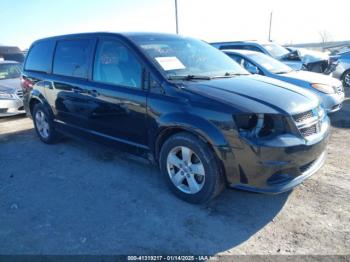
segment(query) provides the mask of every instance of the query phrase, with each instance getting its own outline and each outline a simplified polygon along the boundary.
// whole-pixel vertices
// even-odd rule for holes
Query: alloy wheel
[[[350,86],[350,72],[346,74],[344,78],[344,83],[345,81],[346,86]]]
[[[180,190],[185,193],[190,194],[195,194],[199,192],[203,187],[205,182],[205,171],[204,166],[202,162],[196,154],[190,148],[183,146],[179,146],[172,149],[169,153],[167,157],[167,170],[171,180],[174,185]]]
[[[44,112],[40,110],[39,109],[36,113],[35,117],[35,121],[37,129],[41,137],[46,138],[48,138],[50,133],[49,124],[46,117]]]

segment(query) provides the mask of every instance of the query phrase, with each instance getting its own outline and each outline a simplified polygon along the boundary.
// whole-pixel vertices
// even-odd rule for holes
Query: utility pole
[[[271,33],[272,21],[273,13],[271,10],[270,17],[269,30],[269,34],[268,39],[271,43],[272,40],[271,39]]]
[[[177,0],[175,0],[175,11],[176,25],[176,34],[180,33],[179,32],[178,27],[178,17],[177,4]]]

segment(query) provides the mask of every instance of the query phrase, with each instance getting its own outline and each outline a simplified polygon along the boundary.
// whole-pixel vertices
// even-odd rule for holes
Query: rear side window
[[[92,51],[94,41],[91,39],[79,39],[75,40],[68,40],[58,41],[57,44],[54,59],[53,72],[54,74],[68,76],[82,78],[87,78],[91,51]]]
[[[54,50],[54,41],[50,40],[46,41],[44,41],[36,43],[30,50],[27,58],[25,66],[25,70],[29,70],[43,72],[49,72],[51,67],[53,48]]]

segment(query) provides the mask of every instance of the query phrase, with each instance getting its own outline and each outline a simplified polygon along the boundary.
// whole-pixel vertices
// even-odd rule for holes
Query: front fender
[[[165,141],[169,135],[173,134],[172,129],[176,132],[186,131],[196,135],[209,144],[218,158],[219,161],[228,181],[233,181],[237,176],[234,159],[235,159],[232,149],[229,143],[230,137],[233,133],[231,127],[228,123],[222,123],[222,125],[216,126],[211,122],[196,115],[186,113],[178,112],[166,115],[165,115],[158,120],[158,130],[154,145],[156,159],[158,159],[161,146]]]
[[[224,160],[227,156],[227,154],[232,154],[231,148],[224,134],[219,128],[209,121],[198,116],[191,114],[178,112],[165,115],[158,120],[158,129],[152,143],[154,147],[156,158],[158,158],[158,155],[162,142],[164,142],[164,134],[172,133],[171,130],[184,130],[194,134],[198,136],[208,143],[213,149],[220,160]]]

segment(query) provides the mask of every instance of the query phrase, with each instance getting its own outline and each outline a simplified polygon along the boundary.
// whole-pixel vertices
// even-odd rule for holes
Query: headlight
[[[319,91],[327,94],[331,94],[335,93],[334,88],[332,86],[324,84],[314,83],[312,84],[311,85],[311,86]]]
[[[11,95],[13,94],[3,93],[5,92],[0,92],[0,99],[12,99],[15,98]]]
[[[257,138],[261,138],[272,137],[281,134],[286,133],[286,128],[287,124],[285,119],[282,115],[268,114],[238,114],[234,116],[234,120],[240,134],[241,135],[250,138],[254,137]]]

